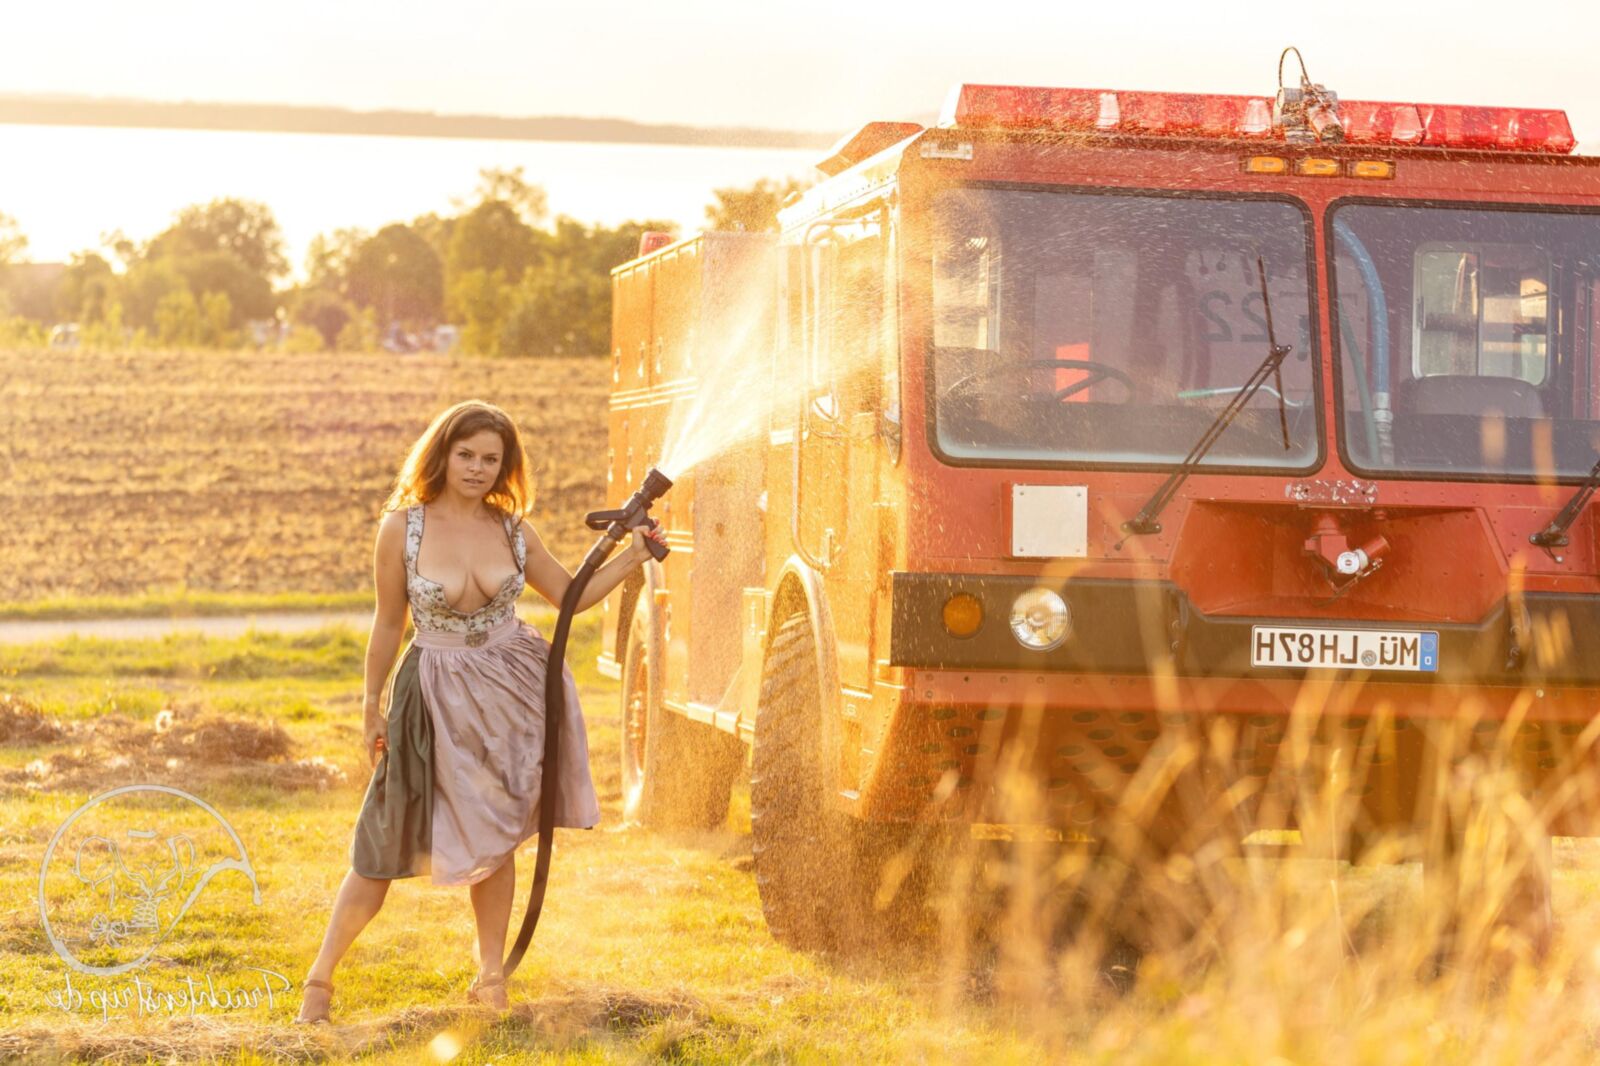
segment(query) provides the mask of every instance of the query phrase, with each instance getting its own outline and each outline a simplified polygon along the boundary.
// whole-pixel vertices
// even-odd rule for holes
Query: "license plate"
[[[1251,664],[1256,667],[1326,668],[1388,671],[1437,672],[1439,658],[1438,633],[1433,631],[1405,631],[1262,626],[1253,626]]]

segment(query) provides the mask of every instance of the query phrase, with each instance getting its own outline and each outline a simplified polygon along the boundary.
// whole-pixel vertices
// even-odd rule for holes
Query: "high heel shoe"
[[[302,990],[302,1005],[300,1014],[293,1020],[297,1024],[331,1023],[329,1009],[334,988],[331,982],[308,978],[303,981]],[[328,997],[319,1009],[308,1012],[306,994],[307,989],[326,990]]]
[[[469,1001],[490,1007],[496,1010],[506,1010],[508,1006],[505,977],[501,976],[485,979],[480,976],[474,980],[467,990],[467,997]]]

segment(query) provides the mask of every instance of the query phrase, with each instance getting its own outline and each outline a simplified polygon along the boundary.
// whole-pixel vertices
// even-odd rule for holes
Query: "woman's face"
[[[491,430],[482,430],[472,436],[459,438],[450,447],[447,469],[447,484],[454,490],[467,497],[483,497],[494,485],[499,475],[503,458],[503,445],[499,434]]]

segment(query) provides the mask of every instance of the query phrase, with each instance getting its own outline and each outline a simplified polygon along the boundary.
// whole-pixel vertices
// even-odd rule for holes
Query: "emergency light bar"
[[[961,84],[952,93],[938,125],[967,128],[1034,129],[1149,135],[1285,140],[1284,128],[1274,125],[1271,97]],[[1576,144],[1565,111],[1343,100],[1337,104],[1345,140],[1357,143],[1571,153]]]

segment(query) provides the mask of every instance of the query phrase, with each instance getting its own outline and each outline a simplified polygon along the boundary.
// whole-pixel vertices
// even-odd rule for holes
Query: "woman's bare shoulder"
[[[523,515],[516,518],[517,528],[527,544],[542,544],[537,528],[527,516]]]
[[[404,529],[407,520],[408,508],[403,507],[384,512],[380,517],[378,525],[378,539],[392,539],[401,535],[400,531]]]

